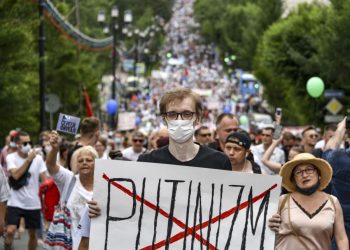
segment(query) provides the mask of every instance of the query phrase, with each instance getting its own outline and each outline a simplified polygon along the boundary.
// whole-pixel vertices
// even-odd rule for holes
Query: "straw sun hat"
[[[298,165],[307,163],[311,164],[319,170],[320,176],[320,185],[319,190],[325,189],[331,180],[333,171],[329,163],[322,159],[316,157],[309,153],[300,153],[294,157],[291,161],[289,161],[282,166],[279,173],[282,178],[282,186],[290,192],[296,191],[296,184],[293,182],[291,177],[293,173],[293,169]]]

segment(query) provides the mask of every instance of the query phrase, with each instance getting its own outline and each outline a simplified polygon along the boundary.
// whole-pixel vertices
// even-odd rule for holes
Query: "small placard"
[[[80,119],[80,118],[64,114],[60,113],[59,116],[59,117],[56,130],[58,131],[67,133],[75,135],[77,132],[79,127]]]

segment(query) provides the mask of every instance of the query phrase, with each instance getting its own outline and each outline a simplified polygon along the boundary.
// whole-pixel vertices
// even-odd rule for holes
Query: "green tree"
[[[312,5],[301,5],[298,10],[290,14],[287,18],[280,21],[271,26],[263,36],[259,45],[255,63],[255,71],[257,76],[264,84],[264,95],[271,105],[285,107],[284,117],[292,124],[316,123],[320,119],[315,112],[315,108],[320,107],[324,102],[323,98],[313,99],[307,94],[306,87],[307,80],[312,76],[318,76],[322,77],[322,64],[320,60],[320,54],[322,42],[320,38],[326,29],[326,23],[328,8]]]
[[[3,145],[5,136],[12,129],[19,127],[33,135],[37,134],[39,127],[39,110],[38,93],[39,91],[37,67],[38,63],[36,51],[37,51],[37,40],[33,37],[33,32],[38,25],[33,16],[37,16],[37,9],[28,1],[3,0],[0,4],[0,27],[1,25],[0,34],[0,112],[1,116],[0,129],[0,145]]]

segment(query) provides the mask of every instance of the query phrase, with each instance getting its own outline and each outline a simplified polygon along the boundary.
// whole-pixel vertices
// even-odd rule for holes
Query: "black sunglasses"
[[[133,139],[133,142],[137,142],[142,143],[145,141],[142,139]]]
[[[22,145],[24,146],[26,146],[29,145],[27,144],[32,145],[32,142],[30,141],[26,141],[28,142],[23,142]]]

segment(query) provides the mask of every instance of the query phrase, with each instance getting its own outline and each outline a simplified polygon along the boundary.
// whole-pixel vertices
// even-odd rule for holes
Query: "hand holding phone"
[[[273,138],[274,140],[278,140],[281,136],[283,128],[281,125],[276,124],[275,126],[275,130],[273,134]]]

